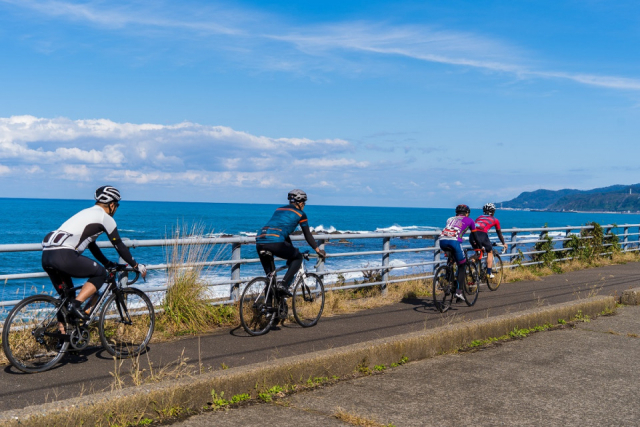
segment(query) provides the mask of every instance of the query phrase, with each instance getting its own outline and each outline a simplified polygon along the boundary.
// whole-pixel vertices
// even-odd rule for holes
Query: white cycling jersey
[[[104,211],[101,207],[96,205],[90,208],[82,210],[62,224],[58,229],[48,234],[42,242],[43,250],[72,249],[81,253],[102,234],[106,232],[109,236],[113,234],[117,227],[115,220]]]

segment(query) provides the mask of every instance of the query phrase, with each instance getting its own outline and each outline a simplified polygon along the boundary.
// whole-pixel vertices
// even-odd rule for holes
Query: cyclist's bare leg
[[[487,268],[492,268],[493,263],[493,259],[494,257],[492,252],[488,252],[487,255]]]
[[[98,300],[98,294],[96,291],[91,297],[86,307],[85,313],[88,314],[89,314],[90,310],[97,304]]]
[[[95,294],[97,290],[95,286],[90,282],[86,282],[81,289],[80,292],[76,298],[77,301],[82,302],[86,301],[88,298]]]

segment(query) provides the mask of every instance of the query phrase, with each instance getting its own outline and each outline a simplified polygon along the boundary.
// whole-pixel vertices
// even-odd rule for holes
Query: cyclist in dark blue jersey
[[[289,236],[299,225],[308,244],[322,257],[326,256],[325,251],[319,248],[310,231],[307,216],[303,211],[308,197],[304,191],[296,189],[288,193],[289,205],[279,207],[268,222],[258,233],[256,239],[256,247],[263,267],[267,275],[275,270],[274,256],[287,260],[288,270],[281,284],[277,287],[279,291],[291,297],[290,287],[294,277],[303,262],[303,257],[299,250],[293,246]]]

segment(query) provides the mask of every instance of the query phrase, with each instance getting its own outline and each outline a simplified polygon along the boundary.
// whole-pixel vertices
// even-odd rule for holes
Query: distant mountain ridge
[[[509,201],[502,202],[500,206],[504,208],[558,211],[595,211],[624,212],[629,211],[636,212],[640,211],[640,183],[631,185],[616,185],[588,190],[564,189],[555,191],[542,189],[531,192],[523,192],[517,197]]]

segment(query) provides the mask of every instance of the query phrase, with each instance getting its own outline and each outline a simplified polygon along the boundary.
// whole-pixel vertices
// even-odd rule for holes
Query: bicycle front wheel
[[[492,271],[495,278],[490,278],[488,274],[486,276],[486,282],[489,289],[493,291],[497,290],[501,283],[503,279],[504,272],[503,265],[500,255],[495,250],[493,253],[493,264]]]
[[[241,324],[245,331],[251,335],[255,336],[262,335],[268,332],[273,325],[276,317],[275,309],[276,307],[272,291],[267,301],[266,294],[268,287],[268,279],[264,277],[258,277],[249,282],[245,288],[240,299],[239,311]]]
[[[126,288],[114,292],[107,300],[100,315],[99,324],[99,335],[103,346],[107,352],[116,357],[120,358],[135,357],[147,350],[147,346],[153,334],[155,322],[155,314],[153,306],[147,295],[141,290],[134,288]]]
[[[19,302],[9,313],[4,323],[2,334],[2,347],[7,358],[13,366],[24,372],[31,373],[42,372],[49,369],[62,358],[69,345],[69,341],[64,339],[64,335],[59,331],[57,318],[59,300],[49,295],[33,295]]]
[[[292,309],[296,322],[303,327],[310,327],[316,325],[323,311],[325,299],[325,294],[322,280],[316,275],[311,273],[307,273],[305,278],[298,281],[293,290]]]
[[[453,295],[455,291],[455,283],[452,279],[453,273],[449,267],[445,266],[440,266],[435,271],[432,285],[432,296],[436,309],[442,313],[446,312],[451,306]]]
[[[477,300],[479,292],[479,277],[477,265],[474,263],[467,262],[465,265],[465,282],[463,286],[463,292],[465,296],[465,301],[468,306],[473,306]]]

